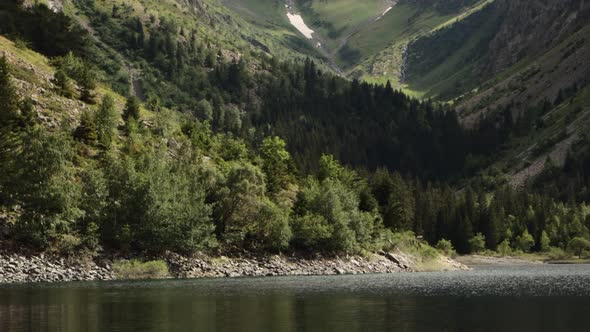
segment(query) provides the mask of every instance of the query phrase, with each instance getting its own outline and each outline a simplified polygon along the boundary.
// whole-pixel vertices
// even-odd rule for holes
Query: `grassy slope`
[[[289,22],[286,17],[286,12],[284,2],[279,0],[221,0],[222,3],[227,6],[234,9],[245,16],[246,19],[255,21],[258,24],[263,24],[282,25],[287,26]]]
[[[190,5],[191,1],[175,0],[95,0],[95,5],[108,13],[114,4],[120,5],[129,5],[134,8],[133,15],[147,22],[152,17],[169,17],[179,26],[187,30],[196,30],[199,38],[215,45],[219,48],[236,53],[245,54],[260,52],[269,53],[284,60],[304,57],[308,55],[321,57],[288,23],[282,15],[284,7],[273,4],[276,0],[198,0],[195,5]],[[73,14],[77,12],[75,8],[69,9],[65,11]],[[266,20],[259,20],[262,16]]]
[[[382,50],[391,44],[391,42],[430,32],[437,26],[449,20],[453,16],[441,16],[436,12],[429,10],[424,11],[417,7],[407,4],[396,6],[385,16],[370,26],[351,37],[348,43],[348,47],[360,50],[366,56],[374,54]],[[346,59],[341,59],[341,61],[346,61]]]
[[[284,1],[278,0],[207,0],[216,2],[226,7],[219,10],[230,17],[237,22],[240,22],[239,27],[231,33],[233,34],[246,36],[247,39],[253,39],[267,46],[271,51],[270,53],[277,56],[282,60],[297,57],[311,56],[320,59],[323,57],[295,28],[291,26],[286,16],[286,10],[284,5]]]
[[[398,5],[371,29],[357,35],[351,39],[350,44],[357,48],[367,47],[373,51],[367,53],[366,57],[361,64],[351,69],[351,73],[368,81],[380,83],[390,80],[394,86],[401,87],[408,93],[418,97],[431,96],[432,93],[428,93],[433,83],[445,86],[443,81],[448,79],[445,68],[460,62],[462,57],[460,53],[449,59],[449,64],[444,64],[439,68],[433,68],[430,76],[417,82],[400,83],[404,80],[405,63],[404,54],[410,42],[424,36],[428,36],[465,19],[478,12],[493,0],[481,0],[471,7],[461,9],[460,11],[442,14],[430,9],[421,9],[409,4]],[[473,36],[466,44],[476,42],[476,36]],[[372,39],[366,35],[378,36]]]
[[[364,1],[350,0],[341,0],[337,1],[314,1],[312,7],[314,12],[318,14],[322,19],[332,24],[335,31],[343,31],[359,25],[381,13],[385,7],[387,8],[388,1],[380,0],[368,0]]]
[[[563,165],[569,147],[577,141],[581,135],[588,133],[590,129],[590,85],[566,101],[543,116],[546,127],[535,129],[532,133],[525,137],[513,139],[503,156],[493,165],[511,175],[511,183],[515,185],[523,185],[528,178],[539,174],[543,170],[548,157],[558,164]]]
[[[347,0],[337,0],[335,1],[315,1],[311,2],[311,6],[307,5],[302,6],[302,13],[305,18],[321,37],[330,53],[337,51],[350,35],[376,18],[390,5],[390,1],[382,0],[369,0],[365,1]]]
[[[471,20],[464,20],[454,25],[465,29],[467,33],[444,40],[446,36],[453,29],[444,29],[446,23],[437,28],[432,35],[435,38],[428,38],[426,42],[421,45],[423,53],[419,57],[423,58],[427,57],[436,58],[436,55],[428,55],[429,51],[448,55],[434,62],[430,62],[420,68],[412,67],[412,62],[407,63],[409,67],[404,81],[414,90],[423,91],[425,97],[431,98],[440,96],[444,99],[455,90],[464,91],[471,88],[479,83],[475,68],[479,61],[483,59],[488,42],[497,30],[497,18],[492,11],[479,12],[485,15],[470,15]],[[418,42],[410,45],[410,52],[414,51]],[[435,39],[437,35],[443,36],[442,42]],[[435,47],[434,42],[439,43]]]

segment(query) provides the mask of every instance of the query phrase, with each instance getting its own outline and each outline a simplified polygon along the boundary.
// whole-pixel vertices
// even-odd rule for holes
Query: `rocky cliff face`
[[[489,59],[483,72],[494,74],[516,63],[527,56],[532,57],[536,56],[550,48],[585,25],[589,23],[590,13],[590,6],[585,4],[585,0],[497,0],[495,4],[497,10],[504,18],[496,35],[489,45]]]
[[[474,72],[481,83],[502,74],[502,79],[496,79],[474,95],[467,97],[461,104],[460,109],[475,109],[479,111],[469,117],[476,120],[480,114],[488,110],[509,104],[515,104],[518,111],[544,100],[554,101],[561,91],[574,87],[579,88],[586,86],[589,82],[590,64],[587,60],[590,55],[588,40],[590,36],[590,5],[583,0],[565,0],[561,1],[547,0],[497,0],[493,5],[494,14],[502,18],[493,37],[486,46],[486,50]]]

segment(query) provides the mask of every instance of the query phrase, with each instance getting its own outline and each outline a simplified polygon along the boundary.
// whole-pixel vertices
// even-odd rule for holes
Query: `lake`
[[[0,331],[262,331],[588,331],[590,307],[590,265],[531,265],[527,266],[482,266],[468,272],[426,273],[409,273],[374,275],[187,280],[175,280],[140,282],[106,282],[47,284],[0,285]]]

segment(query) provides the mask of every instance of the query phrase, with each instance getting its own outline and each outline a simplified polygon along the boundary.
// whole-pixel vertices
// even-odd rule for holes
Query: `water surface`
[[[429,273],[411,273],[379,275],[184,280],[141,282],[112,282],[10,285],[0,286],[0,331],[262,331],[588,331],[590,307],[590,265],[544,265],[540,266],[497,266],[479,267],[469,272]]]

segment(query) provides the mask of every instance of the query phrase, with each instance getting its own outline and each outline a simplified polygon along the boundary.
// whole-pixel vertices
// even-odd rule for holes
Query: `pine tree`
[[[116,138],[117,132],[117,127],[119,119],[119,115],[115,108],[114,100],[112,96],[108,95],[105,95],[102,100],[95,117],[95,121],[97,133],[98,141],[102,146],[104,148],[109,150]]]
[[[5,141],[4,137],[7,137],[17,123],[20,115],[19,110],[19,100],[11,78],[9,65],[5,56],[0,59],[0,125],[2,129],[2,141]]]
[[[84,64],[81,69],[77,78],[77,81],[80,86],[81,93],[80,98],[83,101],[90,104],[95,104],[94,98],[94,94],[93,92],[96,87],[96,73],[91,69],[89,65]]]
[[[66,73],[63,70],[59,69],[61,70],[57,70],[54,76],[53,82],[55,85],[59,94],[67,98],[71,98],[73,95],[73,88],[71,84],[70,80]]]
[[[260,152],[263,162],[262,168],[266,175],[267,182],[267,186],[269,193],[276,193],[286,188],[287,185],[293,180],[292,173],[292,162],[291,157],[286,148],[286,144],[281,138],[274,136],[276,137],[268,137],[263,140]]]
[[[135,119],[133,120],[138,121],[140,117],[140,102],[138,98],[134,96],[132,96],[128,98],[127,99],[124,110],[123,111],[123,118],[126,122],[130,120],[131,119]]]
[[[98,131],[96,125],[97,116],[90,111],[86,111],[81,114],[80,124],[75,130],[73,136],[77,139],[89,145],[95,145],[98,141]]]
[[[14,162],[14,157],[20,145],[20,139],[18,126],[20,115],[18,107],[18,97],[10,75],[9,66],[4,55],[0,60],[0,205],[10,198],[9,192],[4,188],[10,179],[15,167]]]
[[[45,249],[54,243],[58,246],[57,250],[72,250],[71,245],[78,241],[73,234],[75,230],[75,223],[83,214],[79,207],[81,196],[81,189],[80,184],[76,179],[76,170],[73,164],[73,148],[69,133],[65,132],[50,133],[41,126],[27,129],[28,144],[23,145],[22,152],[16,156],[15,164],[19,166],[18,170],[12,173],[12,192],[23,211],[16,225],[17,237],[35,246]]]

